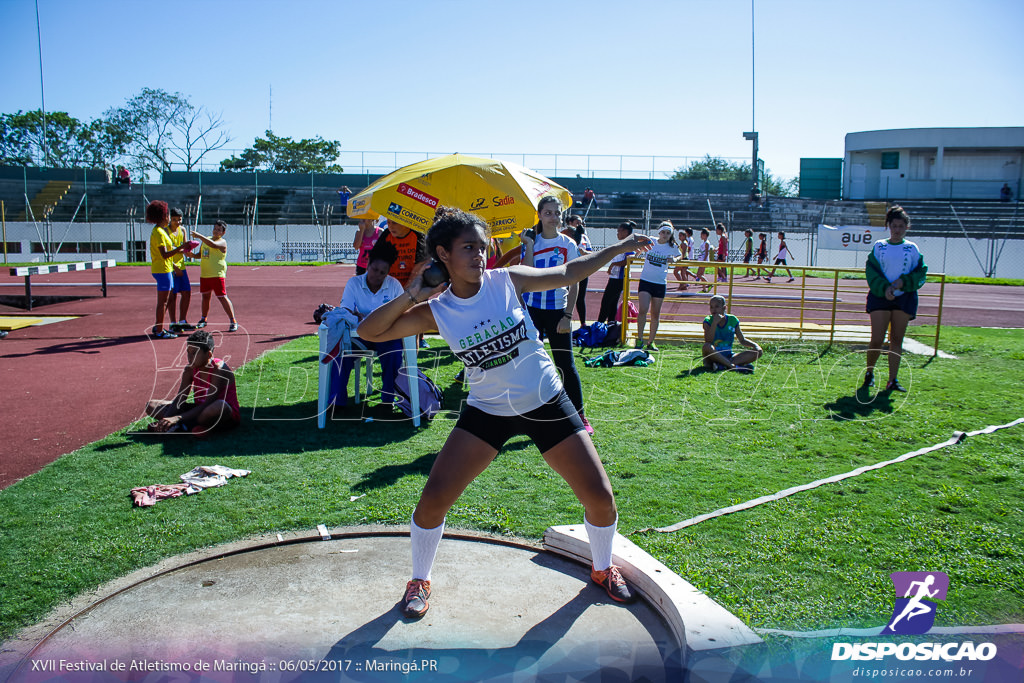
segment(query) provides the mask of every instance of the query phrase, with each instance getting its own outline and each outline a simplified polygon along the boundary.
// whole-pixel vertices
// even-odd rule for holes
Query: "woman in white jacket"
[[[393,403],[395,398],[395,381],[401,363],[402,345],[401,339],[375,343],[354,337],[356,328],[363,319],[378,307],[402,295],[404,290],[400,282],[387,273],[398,257],[397,249],[388,241],[380,240],[369,253],[366,273],[350,278],[347,282],[337,311],[352,335],[352,348],[376,351],[381,367],[381,402],[386,405]],[[348,355],[332,362],[332,389],[329,402],[341,407],[346,406],[348,380],[355,363],[355,357]]]

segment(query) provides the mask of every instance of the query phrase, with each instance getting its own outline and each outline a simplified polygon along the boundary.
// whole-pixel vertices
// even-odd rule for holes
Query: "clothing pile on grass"
[[[655,358],[644,349],[616,350],[612,349],[598,356],[591,358],[585,358],[584,363],[586,367],[645,367],[655,362]]]
[[[180,476],[182,483],[176,484],[162,484],[133,488],[130,492],[134,505],[141,507],[152,506],[161,500],[199,493],[206,488],[218,487],[226,484],[228,479],[235,477],[244,477],[250,474],[250,470],[236,469],[218,465],[212,466],[200,466]]]

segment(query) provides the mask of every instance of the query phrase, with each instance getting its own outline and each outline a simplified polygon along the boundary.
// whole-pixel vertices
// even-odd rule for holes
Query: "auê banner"
[[[874,242],[880,239],[885,239],[888,235],[888,230],[883,227],[879,227],[859,225],[833,226],[818,224],[818,248],[854,251],[869,251]]]

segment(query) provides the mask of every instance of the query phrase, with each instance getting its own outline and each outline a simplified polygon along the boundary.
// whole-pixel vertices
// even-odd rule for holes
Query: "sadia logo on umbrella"
[[[927,633],[934,624],[936,612],[936,600],[945,600],[949,584],[949,577],[944,572],[895,572],[890,575],[896,592],[896,599],[892,618],[887,626],[883,629],[882,634],[914,635]]]

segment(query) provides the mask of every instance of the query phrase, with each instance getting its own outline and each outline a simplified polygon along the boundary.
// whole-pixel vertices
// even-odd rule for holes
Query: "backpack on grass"
[[[420,417],[430,420],[441,410],[442,393],[435,383],[426,376],[421,370],[417,370],[419,406]],[[404,368],[399,370],[395,383],[397,398],[396,405],[406,417],[414,417],[412,408],[409,377]]]
[[[608,324],[605,338],[602,344],[604,347],[616,346],[622,343],[622,327],[620,323],[615,321]]]
[[[606,324],[601,322],[595,322],[587,326],[582,327],[572,333],[572,342],[574,346],[589,347],[596,347],[604,344],[607,334],[608,328]]]
[[[607,324],[600,322],[594,322],[575,331],[572,335],[573,345],[585,348],[616,346],[621,343],[621,326],[617,321]]]

